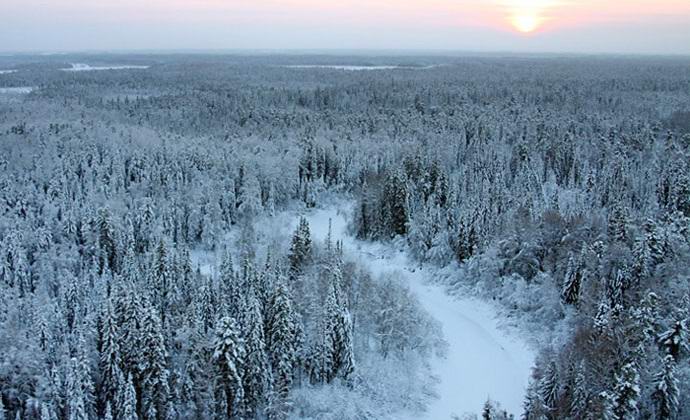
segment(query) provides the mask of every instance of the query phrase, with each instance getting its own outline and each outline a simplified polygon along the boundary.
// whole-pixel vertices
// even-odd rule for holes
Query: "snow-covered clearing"
[[[10,74],[15,73],[18,71],[16,70],[0,70],[0,74]]]
[[[435,67],[434,65],[430,66],[413,66],[391,65],[366,66],[358,65],[286,65],[285,68],[298,69],[329,69],[351,71],[361,71],[382,70],[405,69],[417,70],[418,69],[429,69]]]
[[[423,418],[438,420],[446,419],[469,412],[478,414],[488,397],[498,402],[511,413],[519,415],[535,355],[523,343],[499,329],[494,309],[477,299],[452,297],[446,294],[442,286],[433,283],[434,271],[432,267],[420,266],[404,252],[397,250],[391,245],[358,241],[347,233],[347,217],[344,206],[334,206],[305,213],[310,224],[313,241],[322,241],[326,238],[330,220],[333,240],[342,240],[344,251],[349,256],[357,258],[375,274],[397,272],[408,280],[410,289],[415,292],[425,309],[442,324],[444,337],[448,345],[446,357],[436,357],[431,368],[440,381],[437,390],[438,398],[430,402],[429,407]]]
[[[0,94],[15,95],[27,94],[35,90],[37,88],[33,87],[28,86],[24,87],[0,87]]]
[[[151,66],[141,65],[125,65],[103,66],[91,66],[87,64],[79,63],[74,63],[71,68],[60,69],[63,71],[73,72],[90,71],[116,70],[137,69],[147,69]]]

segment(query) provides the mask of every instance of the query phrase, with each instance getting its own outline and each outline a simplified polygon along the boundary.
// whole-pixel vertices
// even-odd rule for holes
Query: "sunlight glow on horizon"
[[[534,14],[523,14],[514,16],[511,20],[514,27],[519,31],[525,33],[530,33],[537,29],[541,22],[540,18]]]
[[[604,37],[611,46],[607,49],[628,51],[643,43],[646,50],[690,52],[690,1],[685,0],[309,0],[69,0],[1,0],[0,10],[5,22],[0,28],[0,51],[31,49],[125,48],[135,44],[142,48],[286,48],[438,48],[463,49],[476,45],[491,49],[512,49],[517,42],[534,49],[571,50],[581,37],[589,45],[604,48],[598,41]],[[645,32],[654,34],[653,38],[642,36]]]

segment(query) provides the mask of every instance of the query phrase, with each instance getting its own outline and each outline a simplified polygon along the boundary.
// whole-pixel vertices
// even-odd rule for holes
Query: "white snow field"
[[[0,70],[0,75],[3,74],[10,74],[15,73],[18,71],[16,70]]]
[[[458,298],[447,295],[442,286],[433,283],[433,268],[421,267],[404,252],[398,251],[391,245],[359,241],[347,233],[347,217],[344,206],[335,206],[309,212],[305,216],[309,221],[313,241],[324,241],[327,235],[330,219],[333,240],[342,240],[345,254],[359,259],[375,274],[398,272],[408,280],[410,289],[415,293],[426,310],[442,324],[444,337],[448,345],[446,357],[435,357],[432,363],[432,370],[439,380],[436,391],[438,398],[431,401],[426,413],[406,417],[417,419],[444,420],[468,413],[479,414],[487,398],[499,402],[503,408],[518,416],[522,411],[522,404],[534,360],[534,353],[524,343],[498,328],[496,313],[489,305],[472,298]],[[292,229],[298,224],[295,220]]]
[[[0,88],[0,94],[13,95],[21,95],[30,93],[36,89],[35,87],[25,86],[23,87],[4,87]]]
[[[73,63],[71,68],[65,68],[60,70],[65,71],[71,72],[92,71],[117,70],[136,69],[147,69],[151,66],[137,65],[126,65],[104,66],[91,66],[87,64],[79,63]]]
[[[359,65],[286,65],[285,68],[298,69],[327,69],[351,71],[362,71],[385,70],[393,70],[397,69],[412,70],[421,70],[434,68],[437,65],[423,66],[418,67],[414,66],[392,65],[365,66]]]

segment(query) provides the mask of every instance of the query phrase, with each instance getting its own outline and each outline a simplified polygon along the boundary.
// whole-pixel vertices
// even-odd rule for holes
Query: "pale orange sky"
[[[90,49],[427,49],[514,51],[654,53],[690,54],[690,0],[355,0],[18,0],[0,0],[0,51],[20,51],[29,50],[62,51]]]

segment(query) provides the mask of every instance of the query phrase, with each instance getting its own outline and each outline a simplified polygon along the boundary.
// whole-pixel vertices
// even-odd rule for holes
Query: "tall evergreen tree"
[[[110,211],[106,208],[101,208],[98,212],[97,222],[98,234],[98,242],[101,252],[99,264],[100,272],[101,274],[106,266],[113,273],[118,272],[117,259],[117,244],[111,219]]]
[[[264,323],[259,302],[251,289],[246,300],[243,322],[246,329],[244,348],[245,354],[243,376],[245,411],[248,417],[256,417],[260,409],[266,405],[270,385],[272,382],[271,371],[267,355],[264,332]]]
[[[385,213],[387,216],[388,231],[391,236],[398,235],[405,235],[408,230],[408,192],[407,183],[404,174],[401,170],[397,169],[390,172],[389,173],[384,186],[383,197],[383,203],[385,207]]]
[[[615,380],[613,393],[607,395],[607,410],[610,414],[611,418],[618,420],[626,420],[636,418],[639,409],[640,387],[640,378],[636,366],[632,363],[627,363],[622,367],[621,372],[615,375]]]
[[[101,326],[101,347],[99,363],[100,369],[100,383],[99,390],[101,407],[114,405],[117,399],[119,383],[123,374],[120,368],[121,362],[120,351],[118,341],[118,332],[116,323],[116,319],[113,306],[109,298],[106,301]]]
[[[549,413],[550,417],[555,418],[557,408],[556,405],[560,394],[558,372],[555,362],[549,362],[545,371],[540,381],[539,380],[538,393],[539,397],[544,407],[545,412]]]
[[[117,420],[138,420],[137,407],[137,397],[133,382],[132,374],[130,372],[120,391],[120,396],[118,404],[119,406],[117,412],[118,413]]]
[[[568,266],[564,283],[563,290],[561,294],[561,298],[564,303],[573,305],[578,303],[580,296],[582,284],[586,274],[584,266],[584,248],[581,255],[578,259],[571,255]]]
[[[169,375],[167,364],[167,355],[161,322],[151,306],[145,308],[143,317],[138,360],[138,371],[140,379],[142,414],[145,419],[165,419],[168,400],[170,392],[168,383]]]
[[[217,399],[217,404],[222,404],[225,409],[225,416],[230,417],[240,415],[244,405],[244,394],[242,378],[245,354],[244,342],[241,337],[236,321],[229,317],[223,317],[219,322],[216,330],[213,348],[213,360],[218,371],[215,383]]]
[[[590,399],[590,390],[588,382],[586,369],[584,361],[580,361],[576,369],[574,383],[572,391],[572,398],[569,409],[569,418],[574,420],[579,419],[586,419],[591,414]]]
[[[280,419],[285,418],[289,409],[288,396],[293,379],[298,357],[298,323],[292,305],[288,290],[283,281],[279,281],[271,297],[268,310],[267,331],[267,348],[270,358],[274,382],[271,406],[272,417]]]
[[[678,384],[675,371],[675,359],[669,354],[664,357],[661,370],[654,376],[654,390],[652,397],[655,407],[656,419],[663,420],[668,420],[676,418],[679,404],[678,400],[679,394]]]
[[[290,270],[290,274],[293,279],[301,274],[304,266],[310,261],[312,252],[312,247],[310,230],[307,218],[301,217],[298,226],[295,231],[292,238],[292,242],[289,255]]]

